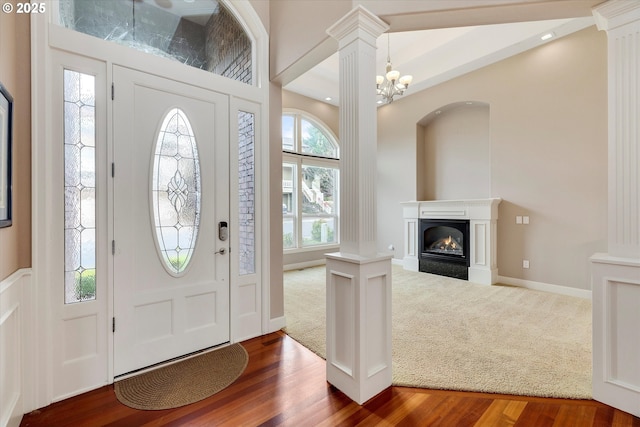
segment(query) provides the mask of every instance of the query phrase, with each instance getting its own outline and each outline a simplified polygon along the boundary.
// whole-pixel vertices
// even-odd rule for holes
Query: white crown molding
[[[327,34],[338,41],[341,48],[358,38],[364,40],[370,44],[375,48],[377,38],[382,34],[389,29],[389,25],[382,20],[367,9],[360,5],[358,5],[333,25],[326,30]]]
[[[640,20],[640,2],[636,0],[611,0],[594,7],[592,10],[596,23],[598,29],[608,31],[633,22]]]

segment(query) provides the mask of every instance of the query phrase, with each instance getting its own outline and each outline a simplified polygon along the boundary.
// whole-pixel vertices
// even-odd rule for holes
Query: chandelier
[[[382,99],[379,103],[383,102],[390,103],[393,101],[394,96],[398,95],[402,95],[412,81],[413,77],[411,75],[407,75],[400,77],[400,72],[396,70],[393,70],[392,64],[390,58],[390,49],[389,34],[387,34],[388,42],[388,51],[386,67],[386,73],[384,76],[380,75],[376,76],[376,87],[377,95],[381,95]]]

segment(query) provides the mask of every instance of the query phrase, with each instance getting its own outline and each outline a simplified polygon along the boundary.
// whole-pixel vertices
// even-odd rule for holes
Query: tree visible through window
[[[283,143],[283,179],[282,183],[283,199],[283,249],[291,249],[324,245],[338,244],[339,182],[339,147],[331,132],[318,121],[302,113],[296,112],[283,113],[282,125]]]

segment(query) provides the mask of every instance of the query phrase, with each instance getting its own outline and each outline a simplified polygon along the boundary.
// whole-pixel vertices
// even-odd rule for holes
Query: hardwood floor
[[[242,343],[249,353],[249,363],[246,370],[235,383],[212,397],[188,406],[171,410],[153,411],[140,411],[122,405],[116,398],[111,385],[51,405],[24,416],[21,427],[93,426],[347,426],[401,425],[406,426],[443,426],[460,427],[469,426],[582,427],[597,426],[640,427],[640,419],[595,401],[535,398],[501,395],[392,387],[372,399],[363,406],[357,405],[325,381],[325,361],[281,332],[277,332]]]

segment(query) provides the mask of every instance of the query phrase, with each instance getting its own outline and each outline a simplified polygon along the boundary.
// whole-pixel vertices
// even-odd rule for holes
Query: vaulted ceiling
[[[389,55],[395,69],[403,75],[408,74],[413,75],[413,82],[407,94],[421,90],[569,34],[595,24],[590,10],[602,0],[396,0],[392,1],[370,0],[356,0],[352,2],[368,8],[390,25],[390,30],[377,40],[376,70],[378,74],[384,74],[386,60]],[[320,62],[291,79],[283,78],[284,89],[335,105],[339,104],[338,83],[338,54],[334,53],[323,61],[301,60],[300,64]],[[553,38],[542,41],[542,35],[553,32]],[[310,52],[310,58],[321,49]]]
[[[413,81],[405,95],[425,89],[479,68],[504,59],[594,24],[593,17],[578,18],[501,24],[402,32],[385,34],[378,39],[377,46],[376,70],[378,74],[383,74],[388,54],[395,69],[400,71],[401,75],[409,74],[413,76]],[[339,104],[338,77],[338,53],[331,56],[285,86],[285,89],[311,98],[335,105]],[[542,36],[552,34],[550,39],[542,40]]]

